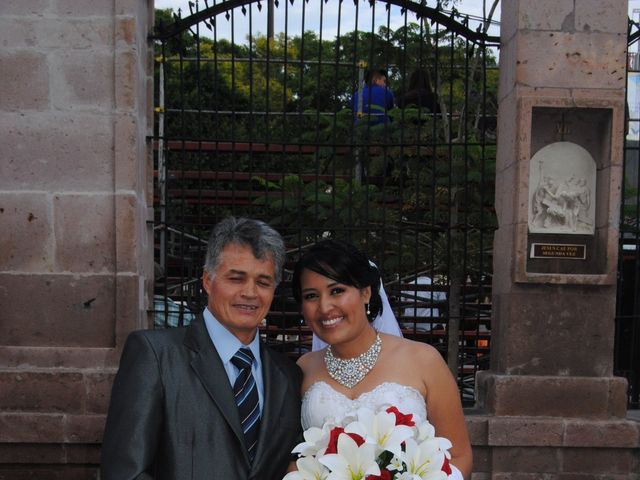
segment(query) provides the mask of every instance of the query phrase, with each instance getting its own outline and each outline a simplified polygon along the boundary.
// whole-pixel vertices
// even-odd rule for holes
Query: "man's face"
[[[382,76],[378,76],[374,81],[375,84],[379,86],[384,87],[386,86],[386,78]]]
[[[248,344],[253,340],[257,327],[265,317],[272,302],[276,285],[275,264],[271,256],[262,260],[255,258],[250,247],[234,244],[229,244],[222,251],[219,265],[212,276],[205,271],[203,275],[203,286],[208,295],[208,308],[218,321],[243,343]]]

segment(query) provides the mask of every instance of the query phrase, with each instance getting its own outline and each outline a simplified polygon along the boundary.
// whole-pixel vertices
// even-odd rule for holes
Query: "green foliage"
[[[329,41],[310,31],[298,36],[267,38],[263,35],[253,35],[247,45],[234,45],[223,39],[196,38],[187,32],[157,48],[165,53],[165,136],[169,139],[192,139],[237,145],[233,151],[172,151],[168,157],[168,169],[251,174],[250,180],[239,180],[233,176],[173,180],[172,187],[176,192],[192,190],[214,197],[219,192],[243,191],[245,204],[234,197],[233,206],[175,201],[181,218],[211,218],[231,212],[265,218],[286,235],[290,244],[304,244],[326,235],[346,237],[370,251],[389,278],[430,269],[444,279],[459,267],[474,272],[490,272],[490,249],[495,220],[493,213],[495,150],[479,127],[482,117],[496,115],[497,69],[490,51],[483,53],[424,22],[406,24],[395,30],[382,27],[376,32],[349,32]],[[417,68],[426,69],[443,105],[443,115],[412,107],[388,110],[390,124],[371,126],[364,121],[355,122],[350,99],[358,85],[361,60],[371,67],[388,66],[390,87],[397,95],[406,90],[410,73]],[[167,20],[166,10],[155,18]],[[277,149],[282,146],[294,147],[284,152]],[[473,63],[483,68],[468,68]]]

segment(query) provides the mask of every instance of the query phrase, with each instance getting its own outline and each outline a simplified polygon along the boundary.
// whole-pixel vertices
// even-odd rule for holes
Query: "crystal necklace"
[[[327,348],[324,357],[324,361],[328,372],[331,377],[339,383],[347,388],[351,388],[364,379],[376,363],[380,353],[382,342],[379,334],[376,334],[376,340],[367,351],[353,358],[347,359],[338,358],[334,356],[330,344]]]

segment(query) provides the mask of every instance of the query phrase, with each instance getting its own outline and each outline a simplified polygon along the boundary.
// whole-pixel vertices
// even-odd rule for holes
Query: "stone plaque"
[[[586,259],[586,244],[565,244],[543,243],[532,243],[530,255],[531,258],[557,258],[582,260]]]
[[[552,143],[540,149],[531,159],[529,167],[529,185],[530,189],[528,225],[530,233],[595,234],[596,163],[588,151],[576,143],[564,141]]]

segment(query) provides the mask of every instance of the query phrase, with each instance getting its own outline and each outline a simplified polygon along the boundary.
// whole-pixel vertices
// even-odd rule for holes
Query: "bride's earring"
[[[369,303],[364,304],[366,305],[366,314],[369,315],[371,314]]]

